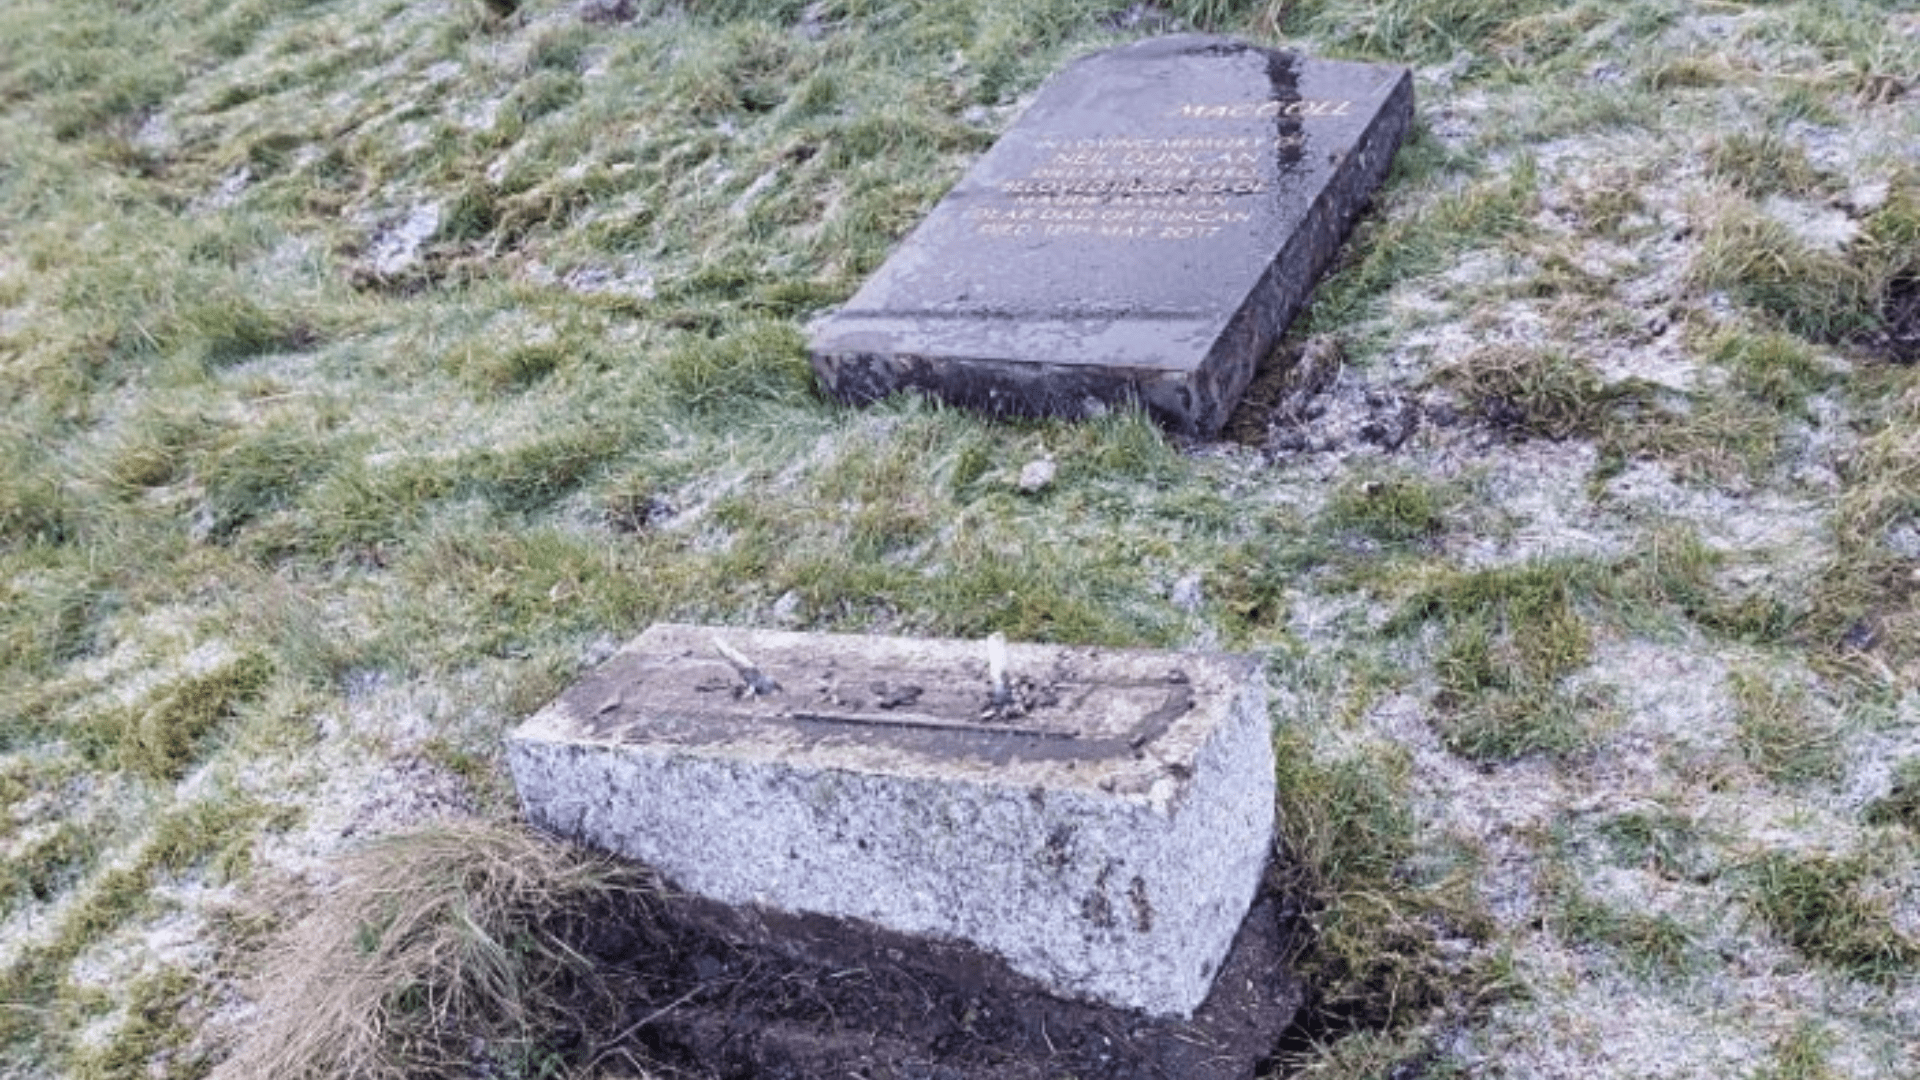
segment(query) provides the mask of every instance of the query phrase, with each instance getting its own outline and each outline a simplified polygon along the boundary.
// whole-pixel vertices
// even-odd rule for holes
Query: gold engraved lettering
[[[1065,138],[1050,136],[1032,141],[1039,163],[1024,173],[999,180],[997,192],[963,213],[976,236],[1005,238],[1034,237],[1132,241],[1177,241],[1203,238],[1252,221],[1254,212],[1239,201],[1268,192],[1274,153],[1304,144],[1304,134],[1227,134],[1156,137],[1104,136]],[[1246,116],[1269,104],[1277,111],[1283,103],[1249,102],[1217,106]],[[1329,112],[1340,103],[1308,101],[1303,107]],[[1214,104],[1191,105],[1211,115]]]

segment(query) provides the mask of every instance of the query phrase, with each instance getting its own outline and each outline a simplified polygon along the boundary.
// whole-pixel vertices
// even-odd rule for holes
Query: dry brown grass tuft
[[[582,1032],[587,1026],[572,1010],[596,992],[591,967],[554,932],[555,919],[623,896],[655,890],[657,884],[634,870],[577,851],[513,825],[476,821],[441,825],[375,842],[349,856],[340,885],[288,932],[269,954],[254,987],[261,1017],[250,1036],[214,1074],[217,1080],[324,1077],[409,1078],[461,1075],[548,1075],[561,1063],[561,1049],[542,1043],[547,1032]]]

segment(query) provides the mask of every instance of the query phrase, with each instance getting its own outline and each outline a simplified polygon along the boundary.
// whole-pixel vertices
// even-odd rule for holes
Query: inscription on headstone
[[[1086,57],[1047,82],[1026,112],[846,305],[814,326],[812,362],[828,393],[862,403],[908,388],[995,413],[1080,416],[1131,399],[1176,431],[1207,435],[1218,432],[1264,356],[1304,302],[1358,212],[1383,178],[1412,118],[1412,85],[1407,69],[1317,60],[1217,36],[1183,35],[1144,41]]]

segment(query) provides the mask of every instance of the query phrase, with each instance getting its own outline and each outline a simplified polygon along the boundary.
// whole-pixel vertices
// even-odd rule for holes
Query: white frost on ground
[[[1812,706],[1844,734],[1840,781],[1793,791],[1764,781],[1740,755],[1730,675],[1756,669],[1799,683],[1805,675],[1777,655],[1675,629],[1596,632],[1591,660],[1568,686],[1603,692],[1590,720],[1597,745],[1563,762],[1540,757],[1487,766],[1449,754],[1436,734],[1422,647],[1381,637],[1388,605],[1362,591],[1325,593],[1311,571],[1283,587],[1292,663],[1337,683],[1351,656],[1416,670],[1347,726],[1315,734],[1344,751],[1385,746],[1406,752],[1424,847],[1464,841],[1479,858],[1477,885],[1517,962],[1525,990],[1443,1044],[1472,1075],[1539,1078],[1750,1077],[1800,1021],[1817,1017],[1835,1036],[1828,1064],[1842,1078],[1920,1077],[1920,979],[1880,989],[1824,972],[1758,926],[1731,881],[1684,881],[1606,862],[1590,832],[1620,814],[1674,812],[1698,826],[1703,864],[1726,871],[1767,851],[1871,853],[1879,835],[1858,824],[1863,807],[1888,793],[1895,763],[1920,755],[1920,694],[1837,717],[1823,699]],[[1614,559],[1639,553],[1652,529],[1683,526],[1725,557],[1728,581],[1766,591],[1786,590],[1831,554],[1830,523],[1854,421],[1837,393],[1815,396],[1778,474],[1725,483],[1695,482],[1663,463],[1638,459],[1602,482],[1592,441],[1513,440],[1471,421],[1423,422],[1395,449],[1372,435],[1411,407],[1445,403],[1432,375],[1489,345],[1568,350],[1614,385],[1637,379],[1683,396],[1719,385],[1688,340],[1696,326],[1747,323],[1728,298],[1700,294],[1688,280],[1701,237],[1732,193],[1701,164],[1701,146],[1772,108],[1749,85],[1729,85],[1654,131],[1631,123],[1521,146],[1504,143],[1508,121],[1540,121],[1542,104],[1499,80],[1469,81],[1487,59],[1465,53],[1417,72],[1422,124],[1443,148],[1472,156],[1486,181],[1526,156],[1538,167],[1540,205],[1525,243],[1467,251],[1438,272],[1401,282],[1386,299],[1383,350],[1321,394],[1306,446],[1271,456],[1199,447],[1235,500],[1311,518],[1341,484],[1374,470],[1402,470],[1465,492],[1472,509],[1420,557],[1468,570],[1557,558]],[[319,744],[227,774],[223,761],[196,770],[172,795],[208,795],[220,782],[304,812],[292,829],[260,839],[261,870],[324,886],[341,851],[389,833],[472,812],[470,792],[428,749],[498,693],[444,674],[401,685],[361,671],[314,721]],[[265,356],[214,378],[276,380],[339,408],[341,435],[366,439],[372,472],[523,449],[549,435],[550,407],[537,393],[479,403],[442,369],[455,345],[379,332],[330,353]],[[496,130],[529,66],[530,33],[485,33],[459,63],[441,57],[438,27],[473,12],[439,0],[400,6],[363,43],[382,60],[358,73],[359,86],[317,106],[379,139],[431,140],[432,123],[405,114],[424,103],[456,129]],[[1839,124],[1785,121],[1783,134],[1847,187],[1831,201],[1771,196],[1759,208],[1816,249],[1841,250],[1886,198],[1897,165],[1920,160],[1920,94],[1878,106],[1842,100]],[[657,527],[704,551],[730,543],[712,508],[747,489],[790,495],[852,455],[885,452],[897,419],[884,413],[825,421],[810,450],[769,465],[744,432],[661,495]],[[232,660],[239,645],[203,637],[207,612],[183,605],[108,621],[113,650],[67,669],[87,689],[71,712],[134,705],[170,679]],[[76,986],[106,988],[162,968],[210,963],[213,915],[233,894],[188,877],[155,888],[156,908],[86,950],[72,968]],[[1684,975],[1638,974],[1610,951],[1561,938],[1545,883],[1563,858],[1595,899],[1684,922],[1704,960]],[[372,273],[387,278],[419,269],[444,221],[440,192],[367,189],[343,213]],[[150,807],[126,780],[81,777],[14,803],[12,851],[66,818],[102,821],[121,847],[86,879],[123,865]],[[1720,6],[1676,18],[1665,32],[1664,55],[1756,65],[1770,91],[1812,63],[1769,46],[1766,9]],[[528,281],[590,295],[647,302],[672,266],[556,244],[507,267]],[[271,101],[248,120],[208,119],[222,86],[208,78],[139,120],[132,147],[152,158],[211,143],[221,124],[272,125]],[[724,153],[699,165],[706,198],[748,217],[785,175],[758,162],[730,172]],[[1184,564],[1149,567],[1143,590],[1183,611],[1195,644],[1208,644],[1206,573]],[[269,191],[274,178],[225,158],[196,181],[198,212],[237,207]],[[0,926],[0,963],[57,928],[80,889],[46,903],[18,903]],[[552,339],[538,314],[514,310],[458,341],[457,347],[513,347]],[[1920,935],[1920,876],[1909,853],[1878,882],[1898,927]],[[327,274],[328,240],[285,240],[254,267],[262,277]],[[1597,286],[1574,298],[1538,299],[1525,290],[1558,255]],[[1278,714],[1320,725],[1326,685],[1275,686]],[[1634,202],[1616,229],[1588,236],[1583,208],[1616,187]],[[270,84],[276,58],[259,51],[221,73],[228,83]],[[1605,61],[1584,74],[1631,93],[1647,70]],[[835,221],[844,191],[829,185],[797,237]],[[482,176],[496,185],[527,164],[519,146],[498,152]],[[362,361],[406,370],[365,403]],[[631,217],[655,210],[655,192],[586,212]],[[1389,213],[1411,221],[1438,192],[1400,192]],[[778,621],[813,618],[791,590],[765,608]],[[1016,107],[969,106],[960,122],[998,127]],[[20,332],[32,314],[0,302],[0,336]],[[723,117],[702,137],[746,141],[752,130]],[[0,251],[0,281],[10,292],[29,269]],[[1920,15],[1887,15],[1892,33],[1920,36]],[[1888,540],[1908,556],[1920,550],[1911,529]],[[534,13],[540,29],[559,28],[569,12]],[[293,153],[301,169],[320,161],[314,142]],[[999,465],[1002,486],[1017,483],[1018,460]],[[591,58],[589,82],[610,70]]]
[[[413,755],[390,759],[366,753],[344,755],[335,753],[286,779],[299,786],[300,802],[307,812],[297,827],[263,842],[258,856],[263,865],[291,877],[315,883],[329,882],[336,873],[333,863],[346,848],[398,832],[470,815],[473,809],[463,783],[440,767]]]
[[[1761,551],[1774,553],[1790,564],[1806,567],[1828,546],[1826,516],[1831,510],[1830,504],[1769,490],[1740,494],[1713,487],[1686,484],[1676,478],[1671,468],[1655,462],[1639,461],[1631,463],[1605,485],[1606,496],[1626,514],[1646,522],[1685,522],[1708,546],[1728,552]]]
[[[422,248],[440,230],[442,211],[436,202],[421,202],[403,211],[381,217],[371,225],[364,263],[373,274],[383,278],[392,278],[412,270],[418,264]]]
[[[1776,195],[1771,195],[1761,201],[1761,209],[1766,215],[1787,228],[1794,236],[1811,249],[1833,252],[1841,251],[1860,234],[1860,225],[1844,208]]]
[[[1597,463],[1597,451],[1589,443],[1529,440],[1478,446],[1466,441],[1438,448],[1429,466],[1439,476],[1461,476],[1483,492],[1497,493],[1497,519],[1486,529],[1448,537],[1448,550],[1466,567],[1485,568],[1562,557],[1610,558],[1625,553],[1631,538],[1594,508],[1586,493],[1589,479]]]

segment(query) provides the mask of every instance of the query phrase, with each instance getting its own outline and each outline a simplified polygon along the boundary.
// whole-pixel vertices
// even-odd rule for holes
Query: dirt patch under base
[[[1266,891],[1248,915],[1208,1000],[1190,1021],[1156,1019],[1125,1010],[1057,999],[992,956],[959,944],[929,942],[838,920],[727,908],[695,899],[636,898],[626,909],[572,914],[557,931],[590,962],[598,978],[580,986],[583,1007],[602,1016],[605,1036],[583,1054],[603,1067],[625,1065],[647,1074],[715,1080],[796,1080],[819,1077],[856,1077],[871,1080],[1023,1080],[1075,1076],[1128,1080],[1241,1080],[1252,1077],[1295,1019],[1305,992],[1289,966],[1300,934],[1282,896]]]
[[[1884,345],[1887,351],[1896,362],[1907,364],[1920,362],[1920,277],[1900,277],[1890,284],[1883,299],[1882,314]]]

